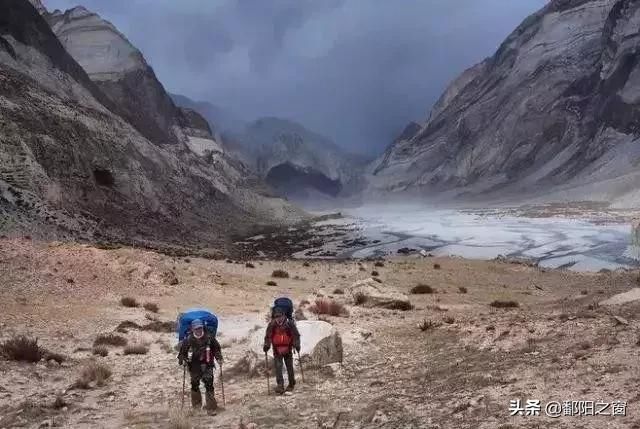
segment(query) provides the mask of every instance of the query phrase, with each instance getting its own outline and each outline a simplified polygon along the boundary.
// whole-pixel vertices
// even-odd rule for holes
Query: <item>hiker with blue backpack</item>
[[[196,310],[181,315],[178,324],[180,343],[178,358],[179,365],[185,365],[185,370],[189,370],[191,382],[191,401],[193,409],[199,409],[202,405],[202,396],[200,390],[200,382],[205,385],[205,408],[210,415],[215,414],[217,407],[214,392],[214,370],[215,366],[214,358],[221,367],[223,362],[221,347],[215,336],[217,328],[217,318],[210,313],[203,310]],[[190,320],[188,316],[201,315],[204,319],[197,318]]]
[[[283,366],[286,366],[288,377],[288,386],[285,391],[293,391],[296,383],[295,379],[293,359],[293,348],[299,353],[301,348],[300,341],[300,334],[293,319],[293,305],[291,301],[286,298],[275,301],[272,311],[272,319],[268,325],[266,330],[263,349],[265,355],[273,345],[273,352],[277,386],[274,392],[281,394],[285,393],[283,371]]]

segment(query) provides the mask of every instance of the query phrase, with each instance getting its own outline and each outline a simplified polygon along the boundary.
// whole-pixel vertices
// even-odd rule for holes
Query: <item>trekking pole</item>
[[[266,372],[267,386],[267,390],[269,396],[270,394],[270,385],[269,376],[268,359],[266,351],[265,354],[265,366]]]
[[[182,390],[181,409],[185,408],[184,407],[185,394],[186,378],[186,365],[183,365],[183,379]]]
[[[223,404],[226,408],[226,402],[224,389],[224,385],[222,368],[222,364],[220,364],[220,375],[221,387],[223,400]]]
[[[300,354],[300,352],[296,350],[297,354],[298,354],[300,370],[301,372],[302,381],[303,383],[305,382],[304,378],[304,374],[302,362]]]

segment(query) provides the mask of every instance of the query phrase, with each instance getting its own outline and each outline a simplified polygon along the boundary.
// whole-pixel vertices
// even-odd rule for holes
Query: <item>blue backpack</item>
[[[287,318],[289,319],[293,319],[293,315],[294,307],[293,303],[291,299],[285,297],[281,297],[274,300],[272,311],[272,318],[273,316],[273,312],[276,308],[280,308],[284,311]]]
[[[191,324],[194,320],[198,319],[202,320],[208,332],[214,336],[217,334],[218,322],[216,315],[207,309],[199,308],[193,308],[187,310],[179,315],[177,321],[177,328],[178,340],[181,341],[189,335],[191,328]]]

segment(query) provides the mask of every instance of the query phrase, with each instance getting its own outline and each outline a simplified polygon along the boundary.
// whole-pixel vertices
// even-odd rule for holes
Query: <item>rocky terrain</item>
[[[225,248],[231,235],[244,234],[261,225],[286,225],[304,218],[305,214],[275,196],[266,186],[239,163],[221,152],[205,121],[193,112],[184,112],[173,105],[161,86],[142,64],[138,50],[128,50],[127,58],[116,58],[126,70],[143,71],[153,84],[131,99],[144,104],[139,110],[146,124],[156,124],[158,130],[173,129],[176,140],[150,140],[139,132],[140,123],[127,121],[135,107],[124,103],[102,84],[118,77],[99,68],[100,49],[73,45],[75,26],[88,20],[98,26],[96,44],[104,43],[103,37],[120,37],[107,23],[84,9],[75,9],[65,14],[55,13],[50,17],[59,31],[67,27],[71,49],[87,68],[90,74],[66,50],[37,9],[25,0],[5,0],[0,3],[0,183],[0,232],[5,235],[24,234],[43,237],[136,242],[145,245],[186,245],[214,249]],[[168,106],[182,118],[178,129],[167,122],[161,105],[156,112],[147,103],[154,103],[156,94],[169,101]],[[109,66],[115,58],[107,56]]]
[[[503,43],[493,56],[474,66],[453,81],[433,108],[428,119],[418,130],[399,139],[371,166],[370,185],[371,194],[400,193],[488,200],[521,199],[539,196],[549,199],[574,201],[580,199],[613,202],[616,207],[629,207],[638,203],[638,133],[638,94],[640,70],[637,63],[639,3],[632,0],[552,0],[541,10],[527,18]]]
[[[4,355],[0,360],[0,428],[72,427],[77,428],[242,428],[311,428],[594,428],[632,428],[640,426],[635,388],[639,371],[637,270],[586,274],[541,269],[517,263],[472,261],[444,258],[396,257],[383,261],[285,261],[253,260],[248,263],[187,257],[177,258],[132,248],[104,249],[70,243],[0,239],[0,314],[0,344],[20,333],[39,338],[39,345],[48,352],[41,363],[15,362]],[[323,364],[305,360],[303,383],[296,358],[298,384],[294,395],[268,396],[262,361],[246,361],[259,339],[270,302],[282,294],[292,297],[298,309],[295,317],[327,320],[341,337],[342,363]],[[194,305],[210,307],[220,316],[219,336],[225,358],[223,369],[226,406],[214,418],[202,412],[180,413],[182,372],[176,364],[174,322],[177,312]],[[545,416],[545,405],[551,401],[580,401],[627,402],[625,416]],[[509,401],[541,400],[541,416],[510,416]],[[131,347],[110,344],[93,351],[98,335],[121,335]],[[311,309],[321,297],[334,303],[337,316],[314,314]],[[221,382],[216,374],[216,397],[222,406]],[[272,277],[273,270],[285,270],[288,276]],[[313,336],[303,335],[304,353]],[[100,373],[103,380],[82,379]]]

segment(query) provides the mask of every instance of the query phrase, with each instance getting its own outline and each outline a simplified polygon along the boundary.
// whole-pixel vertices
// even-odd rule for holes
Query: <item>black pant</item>
[[[288,377],[289,385],[294,386],[295,384],[295,379],[293,359],[293,355],[291,351],[289,353],[282,355],[274,354],[274,360],[276,377],[276,381],[279,386],[284,386],[283,369],[283,361],[286,366]]]
[[[214,389],[213,382],[214,384],[214,377],[213,372],[215,367],[212,365],[201,364],[197,362],[193,362],[190,366],[189,370],[191,379],[191,390],[195,392],[200,392],[200,384],[201,380],[204,385],[207,392],[212,392]]]

